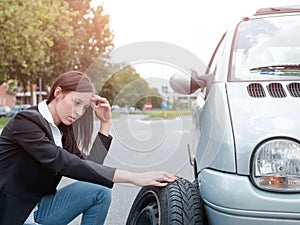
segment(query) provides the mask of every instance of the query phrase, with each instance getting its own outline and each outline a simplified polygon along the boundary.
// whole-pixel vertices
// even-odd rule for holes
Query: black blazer
[[[3,130],[0,139],[0,225],[22,225],[35,206],[45,194],[54,194],[57,186],[63,175],[64,176],[78,180],[90,182],[106,186],[111,188],[113,184],[112,180],[116,169],[101,165],[111,142],[111,137],[107,137],[103,135],[99,134],[94,143],[90,155],[96,159],[93,161],[88,159],[84,160],[62,148],[55,145],[49,124],[38,111],[36,106],[34,108],[20,112],[13,118],[8,123]]]

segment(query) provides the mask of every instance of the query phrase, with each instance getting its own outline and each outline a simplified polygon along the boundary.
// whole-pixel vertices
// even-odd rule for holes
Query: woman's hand
[[[101,122],[100,128],[99,132],[100,132],[105,135],[108,135],[111,121],[111,108],[109,103],[107,99],[99,96],[97,95],[93,95],[91,98],[91,106],[93,109],[97,117]]]
[[[162,187],[167,186],[167,184],[176,180],[176,177],[172,175],[169,173],[161,171],[156,172],[156,171],[140,173],[135,173],[127,171],[117,169],[114,176],[113,181],[113,182],[118,183],[131,183],[138,186],[155,186]]]

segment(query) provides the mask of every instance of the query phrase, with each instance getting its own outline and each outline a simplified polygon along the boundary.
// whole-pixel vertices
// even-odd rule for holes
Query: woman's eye
[[[73,102],[76,104],[74,105],[80,105],[82,103],[78,101]]]

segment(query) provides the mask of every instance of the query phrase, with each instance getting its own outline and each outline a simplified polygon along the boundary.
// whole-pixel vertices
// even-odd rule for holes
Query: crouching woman
[[[112,138],[109,134],[111,119],[111,109],[107,100],[94,94],[93,85],[86,75],[77,71],[70,71],[59,76],[54,83],[47,99],[32,107],[19,113],[9,121],[2,131],[0,138],[0,225],[40,224],[47,225],[67,224],[82,213],[81,225],[104,224],[110,203],[111,195],[111,189],[114,183],[130,183],[140,186],[154,185],[159,186],[164,186],[175,180],[174,176],[166,172],[157,172],[135,173],[106,166],[102,164],[111,144]],[[57,187],[63,176],[78,180],[57,190]],[[92,138],[94,119],[94,114],[100,121],[100,127],[96,138]]]

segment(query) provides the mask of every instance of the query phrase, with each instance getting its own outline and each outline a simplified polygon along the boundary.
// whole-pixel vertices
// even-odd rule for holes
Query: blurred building
[[[35,84],[31,85],[32,89],[30,92],[30,83],[28,83],[26,89],[24,88],[22,84],[20,84],[16,81],[12,80],[10,80],[6,82],[2,82],[2,84],[0,84],[0,105],[6,105],[11,107],[18,104],[26,104],[35,105],[39,102],[46,98],[48,93],[47,92],[42,86],[42,83],[39,78],[37,84]]]

